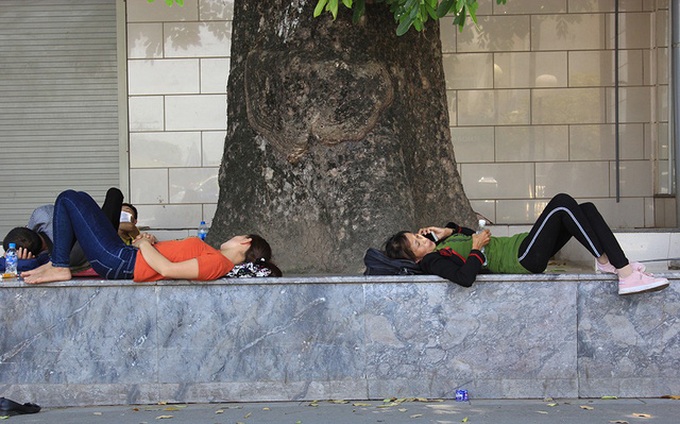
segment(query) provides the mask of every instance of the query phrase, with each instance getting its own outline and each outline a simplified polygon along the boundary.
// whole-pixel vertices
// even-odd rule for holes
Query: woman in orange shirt
[[[72,276],[68,265],[71,246],[78,240],[94,270],[105,279],[132,279],[137,282],[154,281],[163,279],[213,280],[223,277],[238,264],[253,262],[266,271],[264,275],[281,276],[281,272],[271,261],[271,247],[262,237],[253,234],[237,236],[225,242],[217,250],[195,237],[181,240],[158,242],[151,235],[143,234],[135,239],[132,246],[126,245],[120,238],[92,197],[85,193],[67,189],[56,198],[54,216],[54,246],[48,263],[38,268],[20,274],[26,283],[33,284],[70,280]]]

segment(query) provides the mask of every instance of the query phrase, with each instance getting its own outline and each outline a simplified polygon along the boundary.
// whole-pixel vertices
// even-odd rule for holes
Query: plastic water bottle
[[[206,237],[208,233],[208,229],[209,229],[205,221],[201,221],[198,227],[198,236],[201,240],[205,240]]]
[[[486,220],[482,219],[481,218],[478,222],[478,227],[477,234],[478,234],[484,231],[486,227]],[[486,266],[488,262],[485,258],[485,260],[482,266]],[[481,249],[480,249],[483,254],[485,250],[485,249],[483,246]]]
[[[3,277],[6,278],[16,278],[17,274],[18,259],[16,249],[16,243],[9,243],[8,249],[5,254],[5,271]]]

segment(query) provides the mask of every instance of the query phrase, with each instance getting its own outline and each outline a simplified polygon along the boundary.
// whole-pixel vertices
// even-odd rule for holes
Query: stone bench
[[[0,368],[3,396],[50,406],[203,402],[347,399],[381,399],[389,397],[452,398],[457,388],[467,388],[472,398],[499,398],[652,397],[680,393],[680,274],[666,273],[672,285],[662,292],[619,297],[613,276],[588,274],[484,275],[468,290],[434,276],[402,277],[323,277],[223,280],[202,284],[183,281],[137,284],[127,281],[78,280],[30,287],[20,282],[4,282],[0,288],[0,308],[3,327]]]

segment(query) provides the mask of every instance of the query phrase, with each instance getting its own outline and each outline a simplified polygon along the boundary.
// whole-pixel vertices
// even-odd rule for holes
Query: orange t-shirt
[[[217,250],[195,237],[185,239],[169,241],[157,242],[154,246],[161,254],[172,262],[180,262],[194,258],[198,260],[199,274],[196,280],[207,281],[217,279],[227,274],[235,265]],[[141,282],[155,281],[164,279],[164,277],[151,268],[145,260],[141,251],[139,251],[136,257],[136,261],[134,269],[134,282]]]

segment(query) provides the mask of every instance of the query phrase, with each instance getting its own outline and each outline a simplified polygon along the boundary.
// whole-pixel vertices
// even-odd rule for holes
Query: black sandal
[[[24,403],[23,405],[9,399],[0,396],[0,416],[9,416],[21,414],[26,414],[35,413],[39,412],[41,408],[37,405],[32,403]]]

